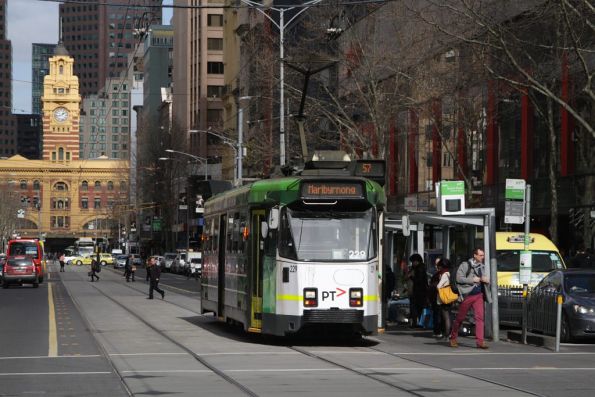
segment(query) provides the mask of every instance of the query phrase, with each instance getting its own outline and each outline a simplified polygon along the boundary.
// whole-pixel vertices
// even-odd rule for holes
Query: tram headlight
[[[303,291],[303,301],[304,307],[316,307],[318,306],[317,289],[313,288],[305,288]]]
[[[359,307],[363,306],[363,289],[361,288],[351,288],[349,291],[349,303],[350,307]]]

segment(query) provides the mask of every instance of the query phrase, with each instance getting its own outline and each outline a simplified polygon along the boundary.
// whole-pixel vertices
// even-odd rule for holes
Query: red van
[[[8,241],[7,256],[11,256],[26,255],[31,256],[35,265],[39,283],[42,283],[45,275],[45,265],[43,247],[42,243],[37,239],[14,239]]]

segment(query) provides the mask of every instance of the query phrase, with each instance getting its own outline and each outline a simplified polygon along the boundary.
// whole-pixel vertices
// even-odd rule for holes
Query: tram
[[[354,162],[354,166],[335,175],[319,171],[312,175],[291,176],[277,179],[262,180],[214,196],[205,203],[203,237],[203,267],[201,281],[202,313],[214,312],[220,320],[242,324],[245,331],[280,336],[295,334],[303,330],[321,327],[353,334],[367,335],[377,333],[379,315],[381,308],[381,230],[386,197],[380,184],[361,175],[378,168],[378,164]]]

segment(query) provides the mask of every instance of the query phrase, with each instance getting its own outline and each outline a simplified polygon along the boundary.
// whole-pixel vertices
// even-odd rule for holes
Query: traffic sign
[[[23,209],[18,209],[17,212],[17,218],[25,218],[25,210]]]

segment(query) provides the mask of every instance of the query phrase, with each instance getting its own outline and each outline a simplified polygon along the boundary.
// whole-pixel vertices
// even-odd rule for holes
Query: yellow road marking
[[[48,294],[49,316],[49,346],[48,357],[57,357],[57,337],[56,326],[55,311],[53,299],[53,295],[52,284],[48,282]]]

